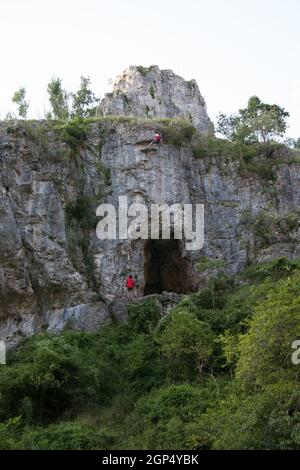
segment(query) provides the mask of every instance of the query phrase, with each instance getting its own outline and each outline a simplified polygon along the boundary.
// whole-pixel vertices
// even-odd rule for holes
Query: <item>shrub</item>
[[[168,373],[173,377],[187,378],[188,379],[200,374],[203,368],[207,363],[213,351],[213,346],[214,336],[211,329],[207,323],[200,321],[183,307],[179,306],[172,311],[167,318],[162,328],[158,334],[158,339],[163,356],[167,359],[170,367]]]
[[[172,145],[176,147],[180,147],[190,142],[192,138],[195,134],[196,130],[192,124],[188,120],[180,119],[174,119],[169,121],[165,120],[161,126],[161,130],[163,138],[165,143]]]
[[[144,77],[149,73],[150,69],[149,67],[144,67],[140,65],[141,66],[137,66],[137,69],[140,74]]]
[[[72,342],[72,334],[61,334],[60,336],[48,335],[38,335],[25,341],[23,346],[13,356],[14,363],[0,370],[0,396],[0,417],[9,418],[19,414],[29,417],[28,412],[30,407],[33,421],[40,422],[58,417],[67,407],[75,406],[79,401],[98,400],[105,400],[105,394],[107,390],[105,383],[105,363],[100,370],[101,363],[90,362],[86,361],[87,355],[83,355],[78,346]]]
[[[201,388],[197,385],[188,384],[172,385],[160,388],[141,398],[136,404],[134,410],[125,423],[131,430],[130,436],[125,441],[125,448],[136,449],[187,449],[191,448],[190,442],[193,441],[194,430],[191,424],[216,400],[217,390],[213,381],[208,381],[203,383]]]
[[[287,276],[291,274],[295,269],[300,269],[300,265],[299,261],[294,260],[290,260],[286,258],[280,258],[272,261],[268,263],[260,263],[249,267],[241,274],[241,278],[260,282],[268,278],[276,280]]]
[[[128,313],[129,325],[135,332],[140,333],[149,333],[154,330],[158,323],[160,318],[160,309],[158,303],[153,299],[147,299],[149,300],[128,304]]]
[[[77,119],[69,120],[62,124],[54,126],[54,130],[58,131],[61,139],[66,143],[67,143],[73,152],[74,155],[76,155],[85,142],[87,137],[88,123],[84,120],[79,118]]]
[[[243,337],[240,344],[241,354],[237,367],[237,376],[245,386],[250,387],[255,389],[269,383],[273,383],[275,378],[280,378],[285,371],[285,377],[291,379],[295,377],[299,377],[299,371],[293,364],[291,358],[291,348],[292,342],[300,336],[299,322],[300,318],[300,274],[298,271],[294,276],[278,281],[274,290],[271,285],[267,292],[266,298],[255,307],[255,314],[250,323],[249,333]]]
[[[79,421],[69,422],[68,421],[59,423],[52,424],[47,427],[36,427],[26,428],[22,437],[21,444],[22,448],[34,450],[85,450],[102,449],[106,450],[110,449],[114,442],[114,435],[109,431],[99,429],[95,427]]]
[[[20,435],[22,428],[21,417],[16,417],[0,423],[0,450],[15,450],[20,449]]]
[[[149,90],[150,96],[151,94],[152,99],[155,99],[155,91],[156,91],[154,86],[155,85],[151,84]]]

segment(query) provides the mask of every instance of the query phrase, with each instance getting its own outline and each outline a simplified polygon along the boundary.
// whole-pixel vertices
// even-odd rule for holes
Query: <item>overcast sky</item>
[[[209,114],[214,120],[219,111],[230,113],[246,105],[249,96],[256,94],[264,101],[281,105],[291,113],[289,135],[295,137],[300,136],[300,0],[81,0],[0,0],[0,30],[1,64],[0,87],[0,114],[2,118],[12,107],[10,100],[13,93],[21,85],[26,87],[31,104],[30,113],[31,117],[42,117],[48,105],[46,90],[47,84],[53,75],[63,78],[64,87],[71,91],[78,87],[80,75],[91,76],[94,91],[101,96],[108,90],[108,82],[130,65],[155,65],[172,70],[186,79],[195,78],[207,103]]]

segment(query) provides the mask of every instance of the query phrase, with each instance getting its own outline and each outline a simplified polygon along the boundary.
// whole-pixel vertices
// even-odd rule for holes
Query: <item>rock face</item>
[[[197,264],[205,257],[223,262],[223,269],[230,274],[237,273],[248,264],[284,256],[292,258],[300,256],[299,228],[300,186],[300,163],[283,162],[274,167],[275,181],[268,181],[255,173],[241,174],[239,159],[227,156],[195,158],[190,141],[184,141],[178,146],[165,142],[156,150],[146,153],[141,150],[162,122],[111,118],[106,117],[76,132],[67,126],[61,130],[52,124],[41,122],[31,123],[0,124],[0,338],[13,345],[23,336],[42,330],[57,331],[68,328],[95,330],[111,322],[112,317],[124,321],[126,314],[125,278],[130,272],[137,278],[137,296],[173,291],[179,295],[195,290],[204,285],[209,271],[199,274]],[[185,240],[161,240],[127,239],[99,240],[96,235],[96,207],[102,203],[110,203],[118,210],[120,196],[127,197],[129,205],[142,202],[148,207],[156,203],[204,204],[205,222],[205,243],[201,251],[186,251]]]
[[[104,116],[109,115],[127,115],[151,118],[184,118],[189,119],[200,132],[207,132],[210,122],[207,113],[205,101],[201,95],[197,84],[195,80],[187,81],[176,75],[170,70],[161,70],[156,66],[152,66],[148,68],[136,66],[132,66],[127,69],[119,76],[115,80],[112,93],[106,94],[100,105],[100,109]]]

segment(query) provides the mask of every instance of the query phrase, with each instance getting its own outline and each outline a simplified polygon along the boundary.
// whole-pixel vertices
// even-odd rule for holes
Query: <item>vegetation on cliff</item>
[[[129,324],[110,326],[96,333],[66,331],[59,336],[43,334],[26,339],[19,349],[9,354],[9,364],[0,368],[0,449],[111,449],[116,448],[195,449],[296,449],[300,445],[299,367],[292,362],[292,343],[300,337],[300,261],[280,260],[250,268],[237,278],[229,278],[222,274],[214,280],[214,292],[210,287],[183,299],[167,316],[160,318],[155,301],[147,300],[132,304],[129,310]]]

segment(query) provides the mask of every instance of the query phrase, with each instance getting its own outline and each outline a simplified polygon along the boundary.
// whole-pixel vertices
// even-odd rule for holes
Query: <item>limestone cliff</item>
[[[94,330],[111,321],[112,315],[120,316],[124,307],[124,281],[127,274],[134,273],[138,282],[138,295],[165,291],[183,293],[195,290],[203,285],[205,274],[200,275],[196,268],[198,262],[205,257],[222,260],[226,273],[235,274],[249,263],[268,260],[281,256],[300,257],[299,227],[300,187],[300,164],[284,159],[273,166],[274,177],[271,181],[254,172],[246,174],[241,171],[241,162],[237,157],[209,155],[197,159],[193,147],[193,139],[183,133],[181,141],[166,138],[157,151],[146,153],[141,150],[157,128],[166,136],[170,128],[180,133],[182,122],[106,116],[89,123],[60,125],[46,122],[1,123],[0,131],[0,337],[13,344],[21,337],[43,329],[58,331],[66,327]],[[96,236],[96,207],[105,201],[118,207],[118,196],[127,196],[129,204],[141,200],[147,203],[203,203],[205,207],[205,243],[202,251],[186,251],[183,242],[172,241],[120,240],[99,240]],[[102,108],[116,105],[106,101]]]
[[[201,132],[206,132],[209,127],[210,121],[207,114],[206,105],[195,80],[187,81],[176,75],[170,70],[161,70],[155,65],[148,68],[137,66],[132,66],[125,70],[122,75],[118,76],[115,81],[113,87],[113,92],[105,95],[101,103],[100,108],[104,116],[109,115],[129,115],[141,117],[156,118],[176,118],[181,117],[190,120],[195,127]]]

